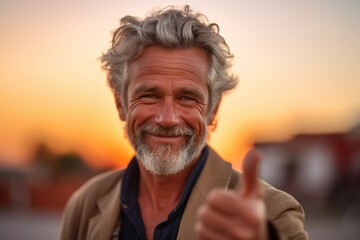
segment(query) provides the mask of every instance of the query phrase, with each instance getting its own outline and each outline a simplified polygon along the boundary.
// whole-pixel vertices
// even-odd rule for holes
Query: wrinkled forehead
[[[169,50],[154,46],[151,46],[146,48],[140,57],[133,61],[129,62],[128,69],[128,73],[131,79],[147,74],[152,75],[161,74],[171,76],[181,75],[190,79],[197,79],[206,80],[209,67],[209,63],[207,54],[202,48],[192,48]]]

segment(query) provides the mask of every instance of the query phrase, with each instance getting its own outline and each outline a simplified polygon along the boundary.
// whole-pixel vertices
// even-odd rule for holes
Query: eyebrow
[[[177,92],[177,94],[184,94],[189,95],[197,99],[205,101],[203,100],[205,100],[205,96],[199,91],[195,88],[184,87],[180,88]]]
[[[134,91],[134,95],[135,95],[146,92],[161,92],[161,88],[159,87],[153,86],[149,86],[144,85],[137,87]]]

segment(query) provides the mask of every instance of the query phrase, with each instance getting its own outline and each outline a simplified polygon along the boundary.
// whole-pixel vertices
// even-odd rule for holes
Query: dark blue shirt
[[[122,205],[121,210],[121,226],[119,235],[119,239],[124,240],[146,240],[146,236],[144,224],[141,215],[139,206],[137,200],[139,184],[139,167],[136,158],[134,157],[129,164],[124,174],[121,189],[121,196],[120,196]],[[190,174],[185,186],[178,204],[169,214],[167,220],[159,224],[155,227],[153,239],[156,240],[163,240],[176,239],[182,216],[190,194],[195,183],[202,170],[208,156],[208,148],[206,145],[198,161]]]

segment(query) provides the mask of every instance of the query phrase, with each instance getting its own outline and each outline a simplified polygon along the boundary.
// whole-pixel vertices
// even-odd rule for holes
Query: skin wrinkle
[[[148,72],[152,72],[150,73],[155,74],[162,73],[160,74],[171,76],[169,77],[174,78],[178,75],[183,74],[181,75],[189,76],[189,80],[196,81],[197,76],[198,78],[199,73],[194,73],[191,71],[186,70],[188,69],[183,69],[179,70],[178,67],[181,66],[181,67],[185,65],[191,68],[191,64],[178,64],[174,63],[173,66],[169,66],[165,68],[160,66],[158,67],[143,67],[142,72],[143,75],[148,74]],[[134,76],[136,76],[140,77],[141,75],[136,72],[140,70],[138,69],[134,69],[130,68],[130,74],[134,74]],[[162,64],[161,60],[160,63],[158,64]],[[153,61],[156,62],[158,61]]]
[[[135,84],[135,89],[132,94],[129,95],[129,103],[128,116],[132,111],[133,109],[137,107],[138,104],[144,103],[144,100],[138,97],[142,94],[150,93],[159,94],[159,98],[163,98],[168,97],[173,95],[173,93],[166,93],[159,87],[152,87],[154,86],[153,82],[158,82],[158,85],[164,85],[169,84],[164,82],[161,80],[148,80],[147,83],[139,83]],[[175,97],[177,94],[181,96],[181,92],[192,92],[192,94],[196,95],[196,100],[197,100],[196,104],[190,107],[196,107],[201,115],[205,115],[207,108],[207,104],[205,99],[208,99],[208,94],[202,93],[198,90],[198,84],[196,85],[190,84],[194,86],[188,87],[183,87],[179,90],[175,90]],[[180,104],[180,106],[186,107],[185,104]],[[179,80],[180,84],[183,80]],[[149,92],[146,91],[147,87]],[[131,84],[128,86],[131,87]],[[149,87],[146,86],[149,85]],[[144,91],[144,93],[141,92]]]
[[[170,75],[172,80],[177,76],[181,75],[185,73],[185,76],[189,75],[190,76],[188,80],[192,80],[197,84],[196,80],[200,77],[207,77],[209,66],[208,61],[201,61],[200,58],[204,58],[208,59],[207,55],[202,49],[198,48],[189,48],[184,50],[186,51],[197,50],[198,56],[194,54],[194,57],[180,57],[175,54],[173,50],[164,50],[166,54],[160,54],[156,58],[146,59],[149,51],[144,51],[143,55],[135,61],[129,63],[128,70],[129,76],[132,76],[132,80],[136,79],[141,74],[149,74],[147,73],[156,74],[161,70],[161,75]],[[149,49],[157,48],[154,46],[146,48]],[[146,65],[150,63],[152,65],[154,65],[150,67]],[[206,75],[202,76],[205,71]],[[175,55],[170,57],[168,55]],[[166,65],[166,67],[162,66]]]
[[[136,100],[131,101],[130,107],[128,111],[128,116],[131,116],[133,112],[138,106],[139,105],[144,104],[144,101],[140,99],[136,99]],[[197,110],[199,115],[204,115],[205,113],[205,104],[200,104],[198,103],[194,106]],[[185,112],[186,112],[187,108],[187,106],[183,107],[185,106],[178,106],[178,108],[180,108],[182,107],[182,109],[178,109],[178,111]],[[150,108],[153,107],[154,109],[158,106],[153,105],[155,106],[149,106]],[[129,119],[130,121],[132,120],[130,119]],[[149,105],[151,105],[150,103]]]
[[[129,118],[129,122],[132,122],[132,118],[131,116],[133,115],[133,111],[137,109],[138,105],[144,104],[142,100],[136,100],[131,103],[131,106],[128,113]],[[203,105],[199,106],[195,106],[198,112],[198,115],[204,115],[205,111],[205,106]],[[136,119],[133,125],[134,127],[132,131],[134,132],[136,128],[135,126],[139,126],[141,124],[137,122],[137,120]],[[178,112],[184,112],[185,115],[186,113],[187,107],[183,107],[183,108],[178,110]],[[150,109],[149,109],[151,112],[152,108],[156,109],[158,107],[154,105],[155,106],[149,106]],[[197,130],[199,129],[195,129],[195,131]],[[151,116],[148,117],[151,118]],[[180,106],[179,107],[180,109]]]
[[[165,94],[163,90],[162,89],[158,87],[148,86],[145,84],[136,87],[130,99],[130,103],[132,103],[132,101],[136,101],[142,95],[152,94],[156,94],[157,96],[155,97],[159,98],[159,94],[166,96],[170,96],[169,94]],[[178,98],[185,96],[190,97],[195,101],[198,103],[202,104],[205,109],[206,105],[205,98],[202,93],[197,89],[199,88],[191,87],[183,87],[175,91],[175,96],[179,96]]]
[[[198,84],[196,80],[200,77],[201,73],[194,74],[190,71],[187,71],[187,67],[186,69],[178,70],[177,66],[175,65],[180,65],[181,67],[181,64],[177,64],[173,63],[174,67],[169,67],[165,68],[159,67],[150,67],[148,68],[149,72],[152,72],[154,76],[155,76],[153,80],[157,79],[155,74],[158,70],[163,75],[167,75],[171,77],[170,79],[172,80],[176,80],[176,75],[179,75],[185,73],[183,72],[188,73],[189,77],[185,79],[189,80],[194,82],[194,90],[198,88]],[[129,74],[132,74],[132,79],[135,79],[137,77],[142,77],[142,75],[146,75],[147,79],[148,78],[152,75],[150,74],[146,74],[146,70],[142,74],[139,74],[139,70],[137,67],[133,67],[131,63],[129,69]],[[210,92],[210,88],[207,84],[207,89],[208,93],[206,97],[202,97],[201,102],[207,110],[209,115],[212,114],[208,111],[210,111],[209,106],[211,100],[210,97],[211,97],[209,93]],[[131,81],[130,80],[126,86],[126,91],[125,95],[127,100],[125,108],[129,108],[129,103],[131,100],[131,96],[128,96],[128,93],[127,88],[128,90],[130,83],[131,85]],[[165,73],[161,70],[165,70],[168,72],[166,73]],[[184,80],[184,78],[179,79],[179,82],[180,81]],[[190,63],[188,67],[193,67]],[[201,63],[200,61],[193,61]],[[148,79],[152,81],[152,78]],[[146,69],[146,67],[142,68]],[[206,98],[207,102],[205,100]],[[180,59],[182,58],[177,58]],[[200,93],[199,96],[200,98]]]

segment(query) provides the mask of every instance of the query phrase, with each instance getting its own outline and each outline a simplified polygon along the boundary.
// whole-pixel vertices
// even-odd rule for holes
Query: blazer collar
[[[222,188],[226,189],[229,185],[232,169],[231,164],[222,160],[218,154],[213,150],[209,146],[209,156],[201,173],[192,191],[183,215],[180,225],[178,233],[177,239],[196,239],[196,236],[193,228],[194,228],[196,221],[196,212],[198,208],[202,205],[206,203],[206,198],[211,189],[216,188]]]
[[[115,229],[118,224],[120,208],[120,199],[121,179],[114,186],[110,192],[97,200],[97,205],[100,213],[89,220],[89,226],[88,230],[87,239],[111,239]]]

